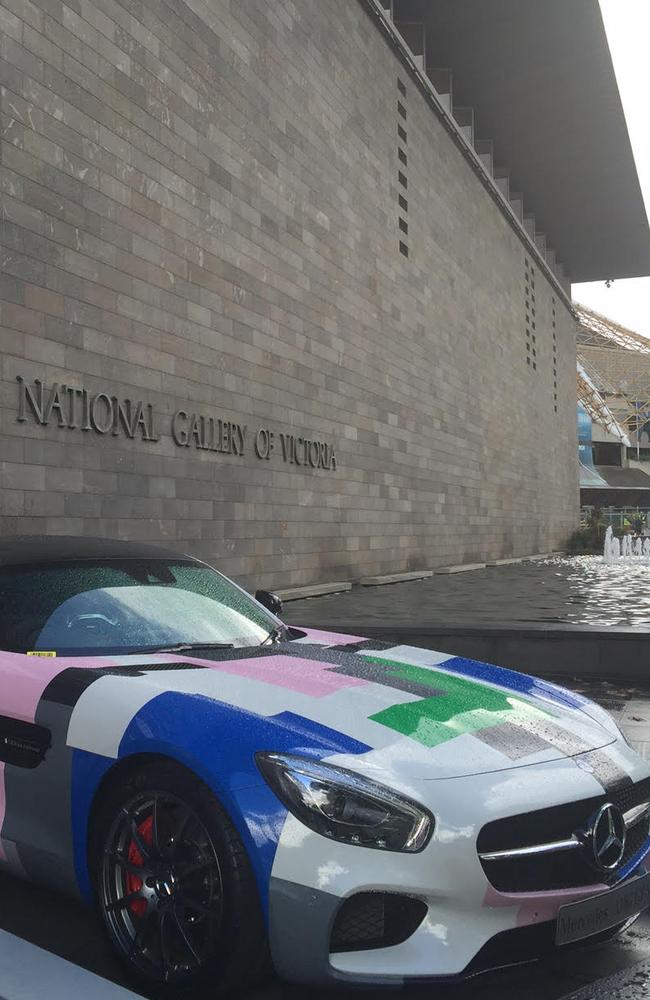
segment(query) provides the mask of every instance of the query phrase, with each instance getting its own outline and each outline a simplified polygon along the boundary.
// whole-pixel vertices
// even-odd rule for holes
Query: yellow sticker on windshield
[[[56,657],[57,653],[54,651],[42,651],[27,651],[26,656],[50,657]]]

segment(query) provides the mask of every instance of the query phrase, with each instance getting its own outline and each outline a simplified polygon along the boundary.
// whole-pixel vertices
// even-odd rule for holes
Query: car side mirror
[[[258,590],[255,594],[255,599],[263,606],[273,614],[278,616],[282,613],[283,607],[282,601],[277,595],[264,590]]]

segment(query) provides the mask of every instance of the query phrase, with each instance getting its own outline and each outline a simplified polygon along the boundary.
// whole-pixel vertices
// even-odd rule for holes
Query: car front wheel
[[[246,852],[232,823],[209,789],[192,773],[171,762],[156,762],[141,768],[111,788],[98,813],[94,827],[96,889],[99,907],[112,945],[129,969],[148,982],[176,988],[209,978],[213,984],[228,988],[250,986],[269,970],[264,929],[255,882]]]

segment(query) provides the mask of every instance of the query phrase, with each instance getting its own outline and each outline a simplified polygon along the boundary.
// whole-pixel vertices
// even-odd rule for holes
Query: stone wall
[[[348,0],[66,0],[0,0],[2,144],[0,462],[1,533],[52,532],[160,540],[207,558],[247,585],[281,586],[529,553],[561,546],[577,519],[574,325],[569,312],[359,3]],[[535,347],[526,333],[526,261],[535,268]],[[155,415],[155,433],[134,426],[139,401]],[[274,433],[270,458],[258,457],[254,444],[258,430]],[[336,468],[321,467],[322,447],[334,446]],[[291,434],[304,464],[289,461]],[[235,448],[236,428],[246,428],[241,450]],[[95,398],[95,422],[82,410]],[[556,315],[555,364],[552,333],[553,298]]]

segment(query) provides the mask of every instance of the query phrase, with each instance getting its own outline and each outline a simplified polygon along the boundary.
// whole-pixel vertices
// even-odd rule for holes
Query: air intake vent
[[[427,906],[423,901],[409,897],[379,892],[358,893],[344,901],[338,912],[332,932],[330,952],[339,952],[367,950],[397,945],[408,939],[419,926],[427,912]]]

